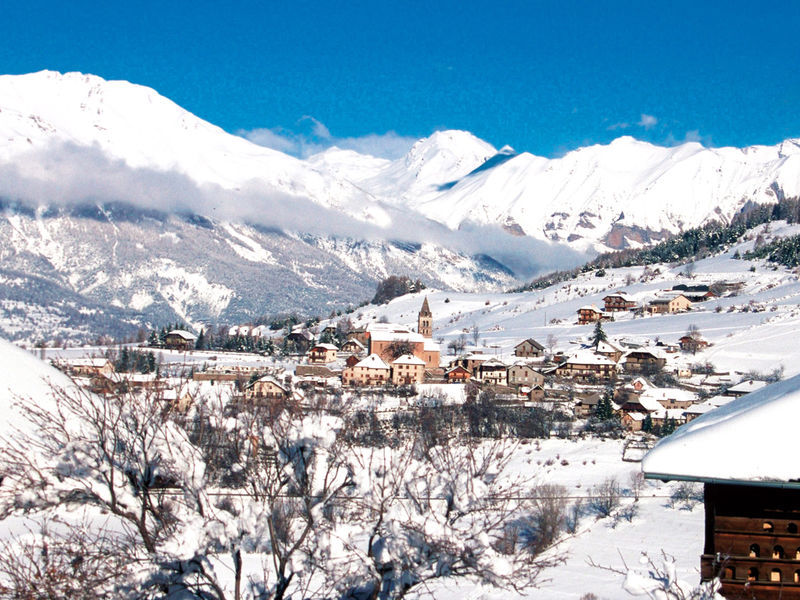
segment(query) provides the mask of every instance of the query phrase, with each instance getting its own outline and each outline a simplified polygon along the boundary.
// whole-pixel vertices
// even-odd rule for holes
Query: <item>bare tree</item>
[[[538,553],[544,545],[526,547],[518,534],[520,519],[528,515],[532,507],[526,498],[529,482],[526,478],[509,475],[507,467],[514,450],[507,441],[472,443],[460,441],[424,448],[413,442],[396,449],[384,448],[374,450],[362,456],[357,470],[364,474],[351,491],[353,508],[347,515],[368,532],[362,545],[350,544],[349,549],[361,560],[362,576],[352,574],[341,581],[356,583],[342,588],[344,598],[361,597],[371,600],[403,599],[410,590],[421,587],[442,576],[470,576],[499,587],[519,591],[534,585],[543,568],[558,561],[545,560]]]
[[[474,346],[478,346],[480,339],[480,329],[477,323],[473,323],[473,324],[470,330],[471,334],[472,341]]]

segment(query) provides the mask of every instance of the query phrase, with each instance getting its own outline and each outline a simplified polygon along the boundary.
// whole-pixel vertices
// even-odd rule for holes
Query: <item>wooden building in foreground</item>
[[[722,585],[721,594],[728,600],[800,600],[800,473],[794,453],[794,425],[800,416],[800,375],[738,398],[696,418],[659,444],[645,456],[642,465],[646,478],[702,482],[704,486],[705,520],[703,553],[699,560],[702,580],[719,577]]]

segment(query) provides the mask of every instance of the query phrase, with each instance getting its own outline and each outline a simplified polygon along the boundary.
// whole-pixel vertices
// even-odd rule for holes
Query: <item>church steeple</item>
[[[426,296],[421,307],[418,318],[418,333],[427,338],[432,338],[432,324],[433,320],[431,311],[428,303],[427,296]]]

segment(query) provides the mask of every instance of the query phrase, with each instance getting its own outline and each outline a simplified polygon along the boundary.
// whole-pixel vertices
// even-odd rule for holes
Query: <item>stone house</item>
[[[508,367],[507,372],[507,381],[508,385],[513,387],[528,386],[543,386],[544,382],[544,376],[538,371],[529,365],[519,364]]]
[[[425,372],[425,362],[421,359],[411,354],[407,354],[399,357],[391,363],[391,381],[396,385],[408,385],[416,383],[420,383],[424,380]]]
[[[391,368],[378,355],[373,353],[368,356],[357,363],[352,367],[345,368],[342,373],[342,381],[344,385],[361,386],[378,386],[383,385],[390,381]]]
[[[308,352],[308,359],[310,363],[317,364],[326,364],[337,360],[338,353],[338,349],[335,345],[327,343],[320,343],[312,347]]]
[[[514,349],[514,355],[518,357],[538,357],[543,355],[545,349],[542,345],[532,338],[529,338],[516,345]]]

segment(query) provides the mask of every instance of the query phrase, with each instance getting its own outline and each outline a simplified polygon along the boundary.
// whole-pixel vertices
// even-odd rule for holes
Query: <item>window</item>
[[[749,554],[750,557],[759,557],[760,555],[760,549],[759,545],[754,543],[755,544],[751,544]]]
[[[775,559],[783,559],[785,556],[784,550],[782,546],[778,545],[776,545],[773,549],[772,554],[772,558]]]
[[[726,579],[735,579],[735,568],[730,566],[729,566],[724,569],[723,577],[721,578]]]
[[[770,573],[770,581],[773,582],[780,582],[782,579],[782,574],[780,570],[781,569],[774,568]]]
[[[758,579],[758,569],[755,567],[751,567],[748,572],[748,578],[747,576],[748,581],[757,581]]]
[[[796,570],[793,575],[793,582],[796,583],[800,583],[800,570]]]
[[[763,530],[769,532],[773,532],[774,530],[774,526],[772,522],[766,521],[763,524]]]
[[[798,531],[797,525],[794,523],[789,523],[787,527],[787,532],[791,534],[796,534]]]

